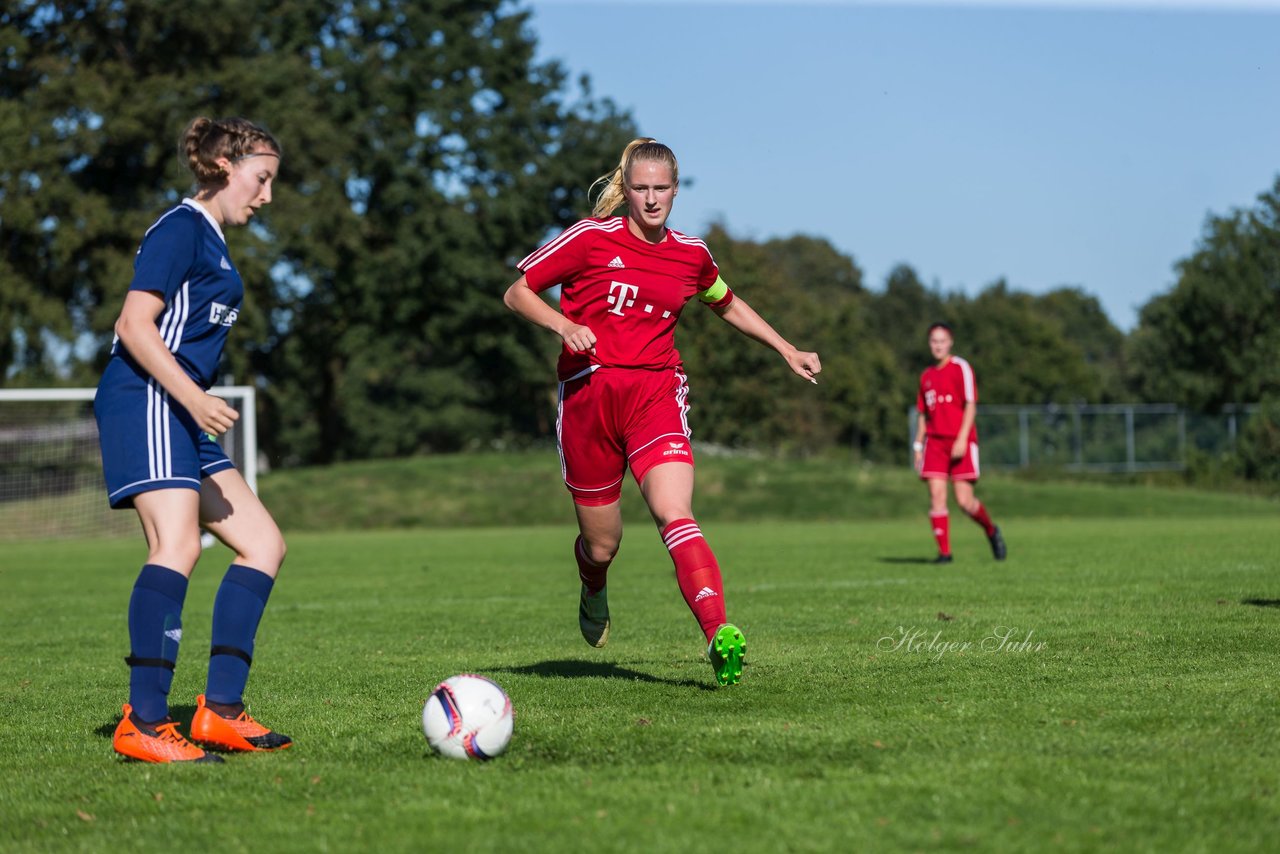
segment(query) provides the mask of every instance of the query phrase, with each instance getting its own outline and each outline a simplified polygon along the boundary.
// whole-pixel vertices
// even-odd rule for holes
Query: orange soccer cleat
[[[113,734],[113,749],[123,756],[141,761],[153,763],[188,762],[222,762],[223,758],[207,752],[189,741],[177,732],[178,723],[168,720],[154,724],[147,724],[134,719],[131,705],[125,704],[123,708],[123,717]]]
[[[258,723],[244,709],[233,717],[224,717],[207,706],[205,697],[202,693],[197,698],[197,709],[192,722],[192,738],[208,746],[228,751],[259,751],[284,749],[292,745],[292,741],[289,737],[272,731]]]

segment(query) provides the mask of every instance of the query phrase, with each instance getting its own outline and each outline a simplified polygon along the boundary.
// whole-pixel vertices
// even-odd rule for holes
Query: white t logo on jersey
[[[610,283],[610,291],[607,301],[612,307],[608,311],[618,316],[623,316],[622,308],[633,306],[638,292],[638,286],[631,285],[614,281]]]

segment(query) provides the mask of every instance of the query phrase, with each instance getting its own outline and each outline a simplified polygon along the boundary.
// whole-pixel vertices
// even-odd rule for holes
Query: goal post
[[[92,410],[95,388],[45,388],[41,389],[0,389],[0,540],[108,536],[135,534],[138,526],[134,514],[109,509],[103,479],[96,421]],[[218,439],[252,490],[257,491],[258,462],[255,387],[240,385],[211,387],[209,393],[224,399],[241,414],[238,421]]]

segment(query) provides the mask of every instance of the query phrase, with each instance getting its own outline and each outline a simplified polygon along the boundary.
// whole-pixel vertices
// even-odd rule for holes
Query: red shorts
[[[666,462],[694,463],[687,419],[688,380],[681,369],[646,370],[604,367],[560,383],[557,428],[557,436],[565,482],[576,504],[596,506],[609,504],[619,499],[627,465],[638,483],[653,467]]]
[[[921,459],[920,479],[944,479],[970,481],[977,481],[980,473],[978,444],[974,441],[969,442],[967,452],[958,459],[951,459],[951,452],[955,439],[946,437],[926,437]]]

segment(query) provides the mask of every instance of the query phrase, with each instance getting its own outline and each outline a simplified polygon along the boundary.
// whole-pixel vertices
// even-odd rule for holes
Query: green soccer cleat
[[[718,628],[708,647],[707,653],[719,684],[723,685],[738,684],[741,678],[746,650],[745,638],[741,630],[730,624],[724,624]]]
[[[596,648],[602,648],[607,643],[610,625],[610,621],[607,594],[607,588],[602,588],[596,594],[590,595],[585,584],[581,588],[579,615],[580,630],[587,643]]]

